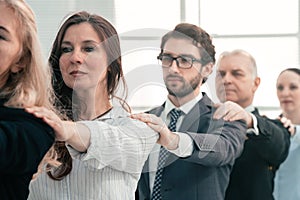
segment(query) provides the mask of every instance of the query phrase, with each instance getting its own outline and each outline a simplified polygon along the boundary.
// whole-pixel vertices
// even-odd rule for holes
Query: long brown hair
[[[55,105],[60,108],[67,117],[74,121],[77,120],[78,107],[75,101],[72,101],[72,96],[73,90],[66,85],[63,80],[59,65],[59,60],[61,56],[61,45],[67,29],[73,25],[77,25],[81,23],[89,23],[93,28],[102,42],[108,58],[109,65],[107,69],[107,92],[110,98],[116,98],[120,100],[124,108],[130,111],[130,109],[125,100],[127,93],[127,89],[123,73],[121,61],[121,54],[119,38],[117,32],[110,22],[100,16],[83,11],[73,14],[67,18],[61,26],[53,44],[52,50],[49,59],[49,63],[54,73],[53,84],[55,92],[59,100]],[[62,164],[59,168],[55,169],[53,174],[50,170],[48,174],[52,179],[59,180],[63,178],[71,172],[72,168],[72,160],[64,143],[65,142],[56,142],[55,148],[58,153],[58,159]],[[123,85],[123,92],[124,99],[117,97],[116,92],[119,86],[120,80]]]

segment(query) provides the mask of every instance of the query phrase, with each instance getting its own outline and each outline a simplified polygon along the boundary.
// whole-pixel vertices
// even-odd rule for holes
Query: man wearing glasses
[[[139,195],[139,199],[156,200],[160,199],[165,200],[223,200],[225,196],[225,191],[229,181],[230,172],[236,158],[241,154],[245,138],[246,126],[245,122],[239,121],[227,122],[221,119],[217,120],[212,119],[214,108],[214,104],[205,93],[200,92],[201,85],[205,82],[212,71],[213,66],[215,62],[215,50],[210,37],[206,32],[199,27],[191,24],[183,23],[176,26],[174,30],[163,36],[161,43],[161,52],[158,57],[163,69],[163,78],[169,94],[167,99],[162,106],[155,108],[149,112],[150,114],[145,113],[133,115],[134,118],[144,121],[152,128],[161,134],[157,145],[153,150],[144,166],[144,172],[141,176],[138,187]]]

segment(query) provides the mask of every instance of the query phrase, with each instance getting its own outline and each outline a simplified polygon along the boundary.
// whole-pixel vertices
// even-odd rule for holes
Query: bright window
[[[67,0],[63,1],[57,0],[50,1],[28,0],[36,14],[39,30],[39,34],[45,53],[49,53],[54,37],[63,18],[70,12],[84,10],[101,15],[113,23],[120,35],[124,73],[129,85],[129,91],[128,100],[131,106],[137,110],[147,109],[163,102],[167,93],[164,87],[160,66],[158,66],[156,58],[158,54],[161,36],[180,22],[187,22],[199,25],[212,35],[217,52],[217,57],[221,52],[236,49],[244,49],[254,56],[258,65],[258,73],[262,80],[254,100],[254,105],[266,111],[278,109],[279,104],[277,100],[275,86],[276,79],[280,71],[288,67],[299,67],[299,49],[300,44],[299,21],[299,0],[181,0],[153,0],[149,1],[135,0],[88,0]],[[207,84],[202,87],[217,102],[214,92],[214,74],[212,74]]]

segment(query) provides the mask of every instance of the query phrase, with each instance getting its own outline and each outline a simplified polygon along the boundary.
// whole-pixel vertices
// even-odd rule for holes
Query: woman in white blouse
[[[282,120],[285,124],[289,124],[289,129],[291,133],[291,144],[289,149],[289,153],[287,158],[280,166],[276,173],[275,179],[274,196],[276,200],[293,200],[300,199],[300,178],[299,180],[300,174],[300,69],[296,68],[288,68],[281,72],[277,80],[276,89],[277,87],[277,94],[282,112],[281,116]]]
[[[41,107],[28,108],[27,111],[46,121],[57,132],[57,141],[54,147],[58,154],[58,159],[62,164],[58,168],[50,167],[50,171],[41,174],[31,182],[29,199],[74,200],[100,200],[119,200],[134,199],[134,193],[145,162],[159,135],[142,122],[129,118],[130,110],[125,101],[115,95],[120,82],[125,86],[121,62],[121,55],[119,39],[115,28],[106,20],[100,16],[90,14],[86,12],[78,12],[67,18],[60,28],[53,45],[49,61],[55,75],[54,88],[60,100],[57,105],[72,121],[63,121],[51,111]],[[114,99],[121,103],[117,106],[112,104]]]

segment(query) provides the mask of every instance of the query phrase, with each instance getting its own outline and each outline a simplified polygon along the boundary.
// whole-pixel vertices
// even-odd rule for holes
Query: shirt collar
[[[253,112],[255,109],[253,105],[252,104],[250,105],[244,109],[248,112]]]
[[[173,108],[179,109],[185,114],[186,114],[194,107],[197,102],[201,100],[203,96],[201,92],[200,91],[199,95],[198,95],[194,98],[188,102],[183,105],[182,104],[179,108],[174,105],[169,99],[168,97],[165,104],[165,108],[164,111],[167,115]]]

